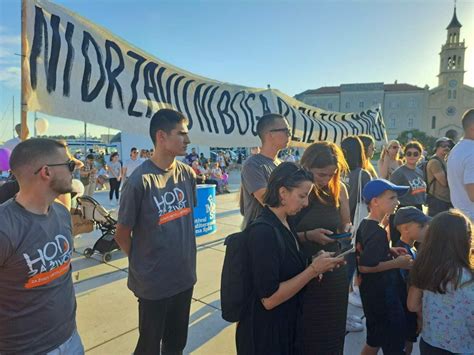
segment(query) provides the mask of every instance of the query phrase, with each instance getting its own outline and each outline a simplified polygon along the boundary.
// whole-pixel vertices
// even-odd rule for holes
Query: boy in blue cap
[[[398,269],[409,269],[413,262],[412,256],[407,255],[406,249],[396,247],[390,248],[387,232],[380,223],[387,216],[394,212],[399,203],[398,198],[409,190],[409,186],[398,186],[384,179],[375,179],[366,184],[363,190],[363,196],[369,208],[369,216],[361,222],[356,235],[356,256],[360,287],[360,291],[364,313],[366,317],[367,334],[366,343],[362,351],[363,355],[376,355],[381,347],[385,354],[404,354],[405,340],[405,320],[404,307],[399,294],[400,286],[400,278],[398,274]]]
[[[414,247],[415,242],[421,243],[427,234],[428,225],[432,218],[426,215],[416,207],[410,206],[398,209],[394,218],[394,225],[400,233],[401,237],[396,246],[404,248],[409,256],[415,261],[417,251]],[[419,327],[417,323],[421,321],[421,317],[417,321],[417,314],[409,311],[407,307],[408,285],[409,270],[400,269],[400,276],[401,280],[400,287],[400,296],[404,307],[406,324],[405,332],[406,337],[405,350],[406,355],[412,354],[413,345],[417,340],[417,336]]]

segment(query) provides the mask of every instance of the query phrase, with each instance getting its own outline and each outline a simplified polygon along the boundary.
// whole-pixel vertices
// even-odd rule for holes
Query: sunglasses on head
[[[44,166],[50,167],[59,166],[67,166],[69,171],[72,172],[73,172],[76,166],[76,162],[72,160],[68,160],[68,161],[64,163],[50,164],[46,164],[44,165],[34,172],[34,175],[37,175],[41,170]]]
[[[421,154],[417,151],[415,151],[413,152],[409,151],[405,153],[405,156],[408,157],[419,157],[420,155]]]
[[[449,148],[452,146],[448,143],[444,143],[446,144],[440,144],[439,147],[444,148]]]

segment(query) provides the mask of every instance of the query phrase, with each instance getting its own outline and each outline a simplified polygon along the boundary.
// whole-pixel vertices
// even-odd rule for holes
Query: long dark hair
[[[450,284],[455,290],[462,285],[461,280],[463,271],[467,270],[471,277],[467,282],[474,282],[474,277],[473,266],[470,261],[472,226],[468,218],[459,211],[452,209],[453,210],[443,212],[434,217],[430,224],[427,236],[423,242],[422,248],[418,256],[410,273],[410,283],[414,286],[420,289],[442,294],[446,293]]]
[[[341,144],[341,148],[343,152],[348,165],[350,171],[360,168],[367,169],[367,160],[363,144],[359,137],[355,136],[349,136],[344,138]]]
[[[287,190],[291,190],[299,186],[303,182],[308,181],[313,182],[313,174],[305,169],[292,162],[284,162],[274,169],[269,178],[268,185],[263,198],[264,203],[270,207],[278,207],[281,205],[281,201],[279,193],[280,188],[284,186]]]

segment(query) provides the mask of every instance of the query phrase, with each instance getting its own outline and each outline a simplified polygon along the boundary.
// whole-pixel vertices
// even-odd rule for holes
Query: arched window
[[[436,128],[436,116],[432,116],[431,124],[431,128],[434,129]]]
[[[452,91],[450,90],[448,90],[448,99],[451,99],[452,97]]]
[[[456,90],[453,90],[453,99],[456,99]]]

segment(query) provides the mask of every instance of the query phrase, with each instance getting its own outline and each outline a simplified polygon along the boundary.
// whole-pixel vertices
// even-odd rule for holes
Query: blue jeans
[[[62,344],[57,348],[47,353],[47,355],[84,355],[84,349],[79,335],[76,328],[71,336],[71,337]]]

